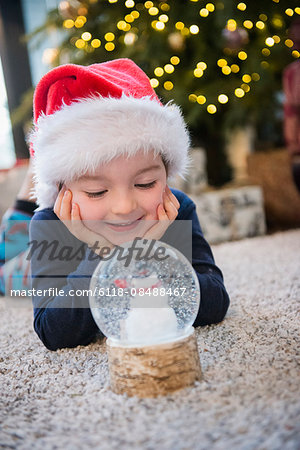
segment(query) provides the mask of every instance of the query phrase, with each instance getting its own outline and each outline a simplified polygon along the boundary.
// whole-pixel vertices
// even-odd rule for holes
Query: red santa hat
[[[179,107],[171,103],[164,105],[160,102],[145,73],[130,59],[119,59],[88,66],[69,64],[54,68],[41,79],[36,88],[34,98],[34,112],[35,130],[30,134],[31,153],[34,165],[36,187],[34,194],[40,209],[53,206],[58,193],[58,183],[70,181],[121,155],[131,156],[140,151],[146,152],[152,150],[162,156],[168,167],[168,175],[171,177],[177,174],[184,176],[189,160],[188,156],[189,138]]]

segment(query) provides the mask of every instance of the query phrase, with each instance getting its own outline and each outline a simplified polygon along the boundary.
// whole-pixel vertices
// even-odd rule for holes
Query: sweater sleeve
[[[204,238],[196,211],[196,206],[193,201],[186,196],[182,199],[180,195],[176,195],[178,191],[174,190],[175,194],[181,203],[181,207],[179,211],[179,220],[192,220],[192,265],[197,275],[199,281],[201,294],[200,303],[200,307],[194,323],[194,327],[217,323],[223,320],[229,307],[230,300],[224,285],[222,271],[216,266],[211,249],[208,243]]]
[[[43,213],[39,212],[34,218],[30,226],[31,259],[32,289],[32,298],[34,309],[34,328],[39,337],[46,347],[51,350],[68,347],[75,347],[79,345],[87,345],[99,334],[99,330],[92,316],[89,306],[88,290],[91,276],[101,258],[89,249],[86,245],[72,236],[59,220],[43,220]],[[37,247],[42,243],[44,247]],[[73,257],[69,253],[73,251]]]

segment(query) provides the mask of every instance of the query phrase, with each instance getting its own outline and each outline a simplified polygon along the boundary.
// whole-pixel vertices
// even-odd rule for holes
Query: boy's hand
[[[146,233],[143,237],[147,239],[152,239],[159,240],[163,236],[167,229],[176,218],[178,214],[178,210],[180,206],[180,204],[177,199],[168,186],[167,185],[163,195],[163,204],[159,205],[157,210],[158,216],[158,223],[151,227]]]
[[[64,187],[60,190],[53,209],[58,218],[61,220],[68,229],[75,237],[88,245],[88,247],[93,248],[94,253],[99,253],[102,247],[106,247],[113,248],[114,246],[111,242],[106,239],[101,235],[94,232],[87,228],[82,221],[80,214],[80,210],[78,205],[72,202],[72,192]]]

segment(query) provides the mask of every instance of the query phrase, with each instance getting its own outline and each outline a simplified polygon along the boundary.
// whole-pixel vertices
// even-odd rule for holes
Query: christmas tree
[[[294,0],[268,0],[241,2],[232,0],[214,1],[207,3],[201,0],[136,2],[132,0],[70,0],[60,2],[59,7],[49,13],[47,22],[33,34],[42,38],[44,32],[60,32],[62,45],[56,49],[48,49],[45,57],[52,66],[68,63],[87,65],[121,57],[131,57],[147,74],[158,95],[165,101],[172,99],[181,106],[190,130],[194,145],[201,145],[206,149],[210,168],[209,174],[211,184],[223,184],[230,176],[223,151],[225,135],[229,128],[254,124],[259,142],[274,146],[282,141],[282,71],[286,65],[298,58],[300,54],[288,34],[289,27],[295,17],[299,17],[300,9]]]

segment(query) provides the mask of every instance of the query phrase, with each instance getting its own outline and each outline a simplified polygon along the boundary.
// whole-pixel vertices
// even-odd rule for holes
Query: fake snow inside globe
[[[144,247],[144,254],[140,255],[136,251],[132,251],[133,246],[132,242],[117,248],[124,253],[116,252],[109,258],[100,262],[92,275],[90,287],[90,308],[95,321],[104,335],[109,338],[111,345],[138,347],[175,341],[189,335],[193,332],[192,325],[198,312],[200,301],[200,290],[197,276],[191,264],[183,254],[174,248],[160,241],[146,241],[149,243]]]

